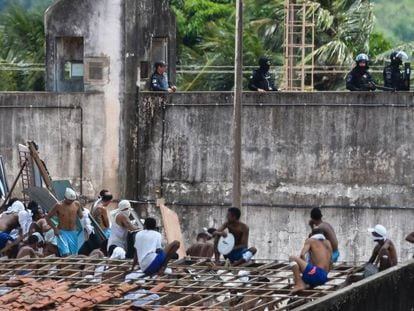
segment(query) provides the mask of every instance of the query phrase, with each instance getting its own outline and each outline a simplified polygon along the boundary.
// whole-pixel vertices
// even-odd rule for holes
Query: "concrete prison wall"
[[[414,260],[384,271],[357,283],[319,299],[315,302],[309,303],[295,310],[300,311],[353,311],[357,310],[372,311],[407,311],[414,310],[414,298],[413,294],[414,280]]]
[[[34,140],[39,146],[40,155],[44,160],[53,179],[69,179],[77,191],[87,195],[94,196],[104,182],[105,174],[101,147],[105,136],[105,115],[101,113],[103,98],[102,94],[92,93],[0,93],[0,153],[3,157],[10,187],[17,174],[20,162],[17,148],[17,144],[24,144],[28,141]],[[17,190],[14,195],[20,195]]]
[[[259,249],[258,258],[285,258],[292,253],[298,253],[309,230],[308,223],[310,207],[322,205],[325,219],[333,224],[339,235],[342,260],[355,261],[368,259],[374,245],[366,231],[368,227],[382,222],[389,230],[390,236],[396,243],[402,258],[408,258],[411,251],[404,237],[412,229],[414,179],[413,162],[414,134],[413,93],[328,93],[304,93],[244,94],[243,121],[243,201],[247,211],[246,219],[250,227],[251,242]],[[167,95],[141,92],[138,113],[137,184],[136,195],[139,199],[153,201],[160,186],[167,202],[174,205],[182,221],[183,230],[188,242],[204,227],[220,225],[225,218],[226,210],[231,201],[232,93],[186,93]]]

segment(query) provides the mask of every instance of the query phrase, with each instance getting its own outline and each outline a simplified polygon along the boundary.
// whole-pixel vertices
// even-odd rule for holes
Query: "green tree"
[[[39,91],[44,90],[44,71],[33,71],[33,64],[44,64],[44,36],[43,11],[29,11],[20,6],[12,5],[0,17],[1,26],[0,45],[1,49],[0,54],[0,59],[3,69],[8,68],[12,70],[2,70],[0,73],[2,79],[13,80],[13,82],[1,84],[2,90],[32,90]]]

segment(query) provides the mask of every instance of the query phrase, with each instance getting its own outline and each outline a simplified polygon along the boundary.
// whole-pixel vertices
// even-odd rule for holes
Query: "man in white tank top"
[[[118,210],[115,216],[115,220],[113,224],[112,224],[110,236],[108,242],[108,256],[111,256],[113,251],[117,247],[122,247],[126,252],[127,246],[128,232],[136,231],[140,229],[132,224],[129,218],[131,211],[131,203],[127,200],[122,200],[118,205]]]
[[[135,244],[134,244],[136,251],[134,255],[134,261],[132,267],[132,271],[138,261],[138,263],[142,271],[148,275],[152,275],[158,273],[163,274],[169,260],[173,258],[180,246],[179,241],[174,241],[162,249],[161,243],[162,237],[160,233],[156,231],[156,220],[153,218],[146,218],[144,225],[144,229],[136,234],[135,239]]]

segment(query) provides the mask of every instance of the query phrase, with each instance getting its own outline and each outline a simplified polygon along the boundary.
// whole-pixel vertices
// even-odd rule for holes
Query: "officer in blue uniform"
[[[167,71],[167,66],[165,62],[164,61],[160,61],[155,63],[154,68],[155,66],[155,70],[151,78],[151,89],[152,91],[156,91],[167,92],[172,93],[176,91],[176,86],[172,85],[169,81]]]
[[[269,72],[270,66],[271,64],[269,59],[265,57],[261,57],[259,60],[259,68],[254,70],[250,77],[248,86],[250,90],[255,91],[262,92],[273,91],[277,91],[277,87],[275,86],[273,81],[272,76]]]
[[[346,88],[351,91],[374,91],[376,88],[375,83],[372,77],[368,71],[369,67],[368,66],[369,59],[367,55],[362,53],[356,57],[355,62],[356,60],[356,66],[348,74],[346,78]]]

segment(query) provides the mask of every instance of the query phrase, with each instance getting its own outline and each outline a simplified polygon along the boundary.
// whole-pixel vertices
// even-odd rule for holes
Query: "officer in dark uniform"
[[[385,87],[399,91],[408,90],[404,79],[404,75],[400,68],[403,58],[408,58],[407,54],[402,51],[395,51],[390,54],[390,64],[384,68],[383,73],[384,85]]]
[[[151,90],[154,91],[168,92],[171,93],[176,91],[176,86],[172,85],[171,84],[168,79],[167,70],[167,66],[165,62],[164,61],[160,61],[155,63],[154,68],[155,66],[155,70],[151,78]]]
[[[255,91],[262,92],[273,91],[277,91],[277,87],[275,86],[273,81],[272,76],[269,72],[270,66],[271,64],[269,59],[265,57],[261,57],[259,60],[259,68],[253,71],[252,75],[250,77],[248,86],[250,90]]]
[[[356,57],[355,62],[356,60],[356,66],[348,74],[346,78],[346,88],[351,91],[372,91],[376,89],[375,83],[372,78],[372,77],[368,71],[368,65],[369,59],[367,55],[362,53]]]

